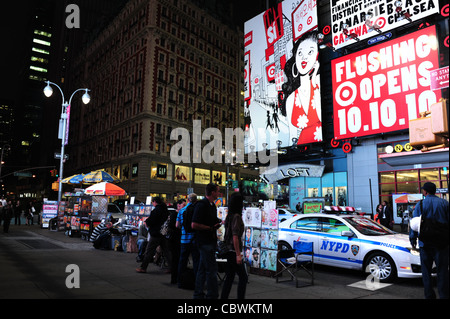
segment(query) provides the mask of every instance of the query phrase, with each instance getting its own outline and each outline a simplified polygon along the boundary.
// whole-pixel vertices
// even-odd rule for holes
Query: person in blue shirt
[[[437,286],[440,298],[445,299],[449,299],[449,244],[448,239],[446,243],[439,247],[429,243],[424,243],[419,240],[419,246],[421,262],[422,276],[424,287],[425,298],[430,299],[435,299],[436,295],[433,289],[431,273],[434,260],[437,270]],[[427,217],[441,223],[449,225],[449,202],[436,196],[436,184],[427,181],[422,188],[422,193],[425,197],[422,202],[422,206],[418,203],[415,207],[412,217],[420,217],[424,211]],[[410,239],[412,247],[415,248],[418,238],[418,233],[411,229],[410,232]]]
[[[178,275],[177,282],[179,288],[186,288],[183,278],[186,274],[187,267],[189,256],[190,254],[192,257],[194,274],[196,273],[198,265],[199,259],[199,253],[197,249],[196,245],[194,245],[194,233],[192,229],[186,229],[184,221],[184,215],[187,209],[191,209],[196,204],[197,200],[197,196],[194,192],[188,195],[188,204],[179,210],[176,221],[176,227],[181,228],[181,243],[180,256],[178,266]]]

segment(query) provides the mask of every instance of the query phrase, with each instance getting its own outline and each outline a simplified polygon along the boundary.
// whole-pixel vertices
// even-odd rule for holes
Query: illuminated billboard
[[[315,0],[286,0],[246,22],[244,28],[245,37],[244,42],[245,47],[244,60],[245,137],[245,146],[246,152],[260,151],[266,149],[282,148],[297,145],[313,143],[322,141],[322,129],[320,83],[320,65],[318,60],[317,17],[317,8]]]
[[[432,91],[430,87],[430,71],[439,69],[438,45],[435,25],[381,44],[332,60],[333,111],[334,115],[334,135],[336,140],[365,136],[396,131],[409,128],[409,121],[418,118],[420,112],[427,111],[432,104],[438,102],[441,96],[440,91]]]
[[[374,0],[370,1],[364,0],[330,0],[330,6],[332,39],[333,47],[338,49],[348,45],[356,43],[357,40],[347,37],[344,33],[344,26],[347,25],[347,32],[356,34],[359,40],[363,40],[378,35],[376,31],[379,27],[380,32],[386,32],[407,24],[418,20],[439,12],[439,0]]]

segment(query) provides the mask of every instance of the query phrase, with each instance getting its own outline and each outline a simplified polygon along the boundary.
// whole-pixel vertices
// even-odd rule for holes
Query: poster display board
[[[138,228],[141,222],[148,217],[149,217],[153,207],[152,205],[133,205],[127,204],[124,209],[124,213],[127,217],[126,222],[127,225],[132,226]]]
[[[49,228],[49,223],[50,219],[57,217],[58,213],[58,202],[56,201],[44,201],[42,211],[41,228]]]
[[[244,261],[251,267],[250,269],[254,272],[258,270],[276,271],[278,242],[278,212],[275,201],[265,201],[262,208],[249,207],[243,210],[243,216],[245,228],[244,237]]]

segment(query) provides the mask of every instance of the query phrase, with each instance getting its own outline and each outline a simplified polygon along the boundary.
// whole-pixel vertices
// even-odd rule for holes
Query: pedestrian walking
[[[448,237],[440,243],[423,242],[419,239],[419,247],[421,262],[422,278],[424,286],[425,299],[435,299],[436,297],[432,282],[432,273],[433,261],[436,265],[437,279],[437,287],[440,299],[449,299],[449,240]],[[436,184],[427,181],[422,188],[422,193],[425,197],[420,203],[416,204],[412,217],[420,217],[429,219],[434,222],[446,225],[447,231],[449,226],[449,202],[436,196]],[[411,229],[410,232],[410,239],[412,247],[415,248],[420,234]]]
[[[152,201],[153,209],[150,215],[145,222],[148,228],[150,235],[150,240],[147,245],[143,260],[140,266],[136,270],[136,272],[141,273],[145,273],[147,268],[149,264],[152,260],[158,246],[162,246],[161,247],[166,258],[168,255],[168,251],[165,238],[160,232],[162,226],[167,219],[169,215],[166,204],[162,200],[160,197],[154,197]]]
[[[22,207],[21,208],[20,200],[17,200],[14,206],[14,224],[17,225],[21,225],[21,221]]]
[[[205,193],[205,197],[197,203],[193,214],[192,223],[192,227],[195,231],[195,240],[200,256],[199,264],[195,284],[194,299],[218,299],[218,289],[217,274],[218,268],[215,257],[217,242],[217,237],[216,230],[221,226],[221,220],[217,218],[217,210],[215,204],[215,200],[219,197],[220,191],[218,185],[211,183],[206,186]],[[207,291],[206,296],[203,289],[205,282]]]
[[[8,201],[6,206],[4,207],[3,208],[3,231],[4,233],[8,233],[11,220],[12,219],[14,215],[11,201]]]
[[[248,277],[243,259],[242,250],[242,238],[244,231],[244,225],[242,217],[243,201],[243,196],[237,192],[231,195],[228,207],[228,214],[225,221],[225,231],[224,242],[229,247],[229,251],[226,254],[225,258],[227,259],[226,268],[226,278],[222,288],[221,299],[228,299],[236,273],[239,278],[237,292],[237,299],[245,299],[245,293],[248,280]]]

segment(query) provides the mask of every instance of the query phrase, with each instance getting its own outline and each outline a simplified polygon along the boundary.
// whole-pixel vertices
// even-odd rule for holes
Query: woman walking
[[[244,231],[244,224],[242,219],[243,199],[242,195],[236,192],[231,195],[228,207],[228,214],[225,221],[225,233],[224,240],[230,250],[226,255],[227,262],[226,265],[226,278],[223,285],[221,297],[223,299],[228,299],[234,279],[236,273],[239,278],[237,292],[237,299],[244,299],[248,277],[242,255],[242,238]]]

